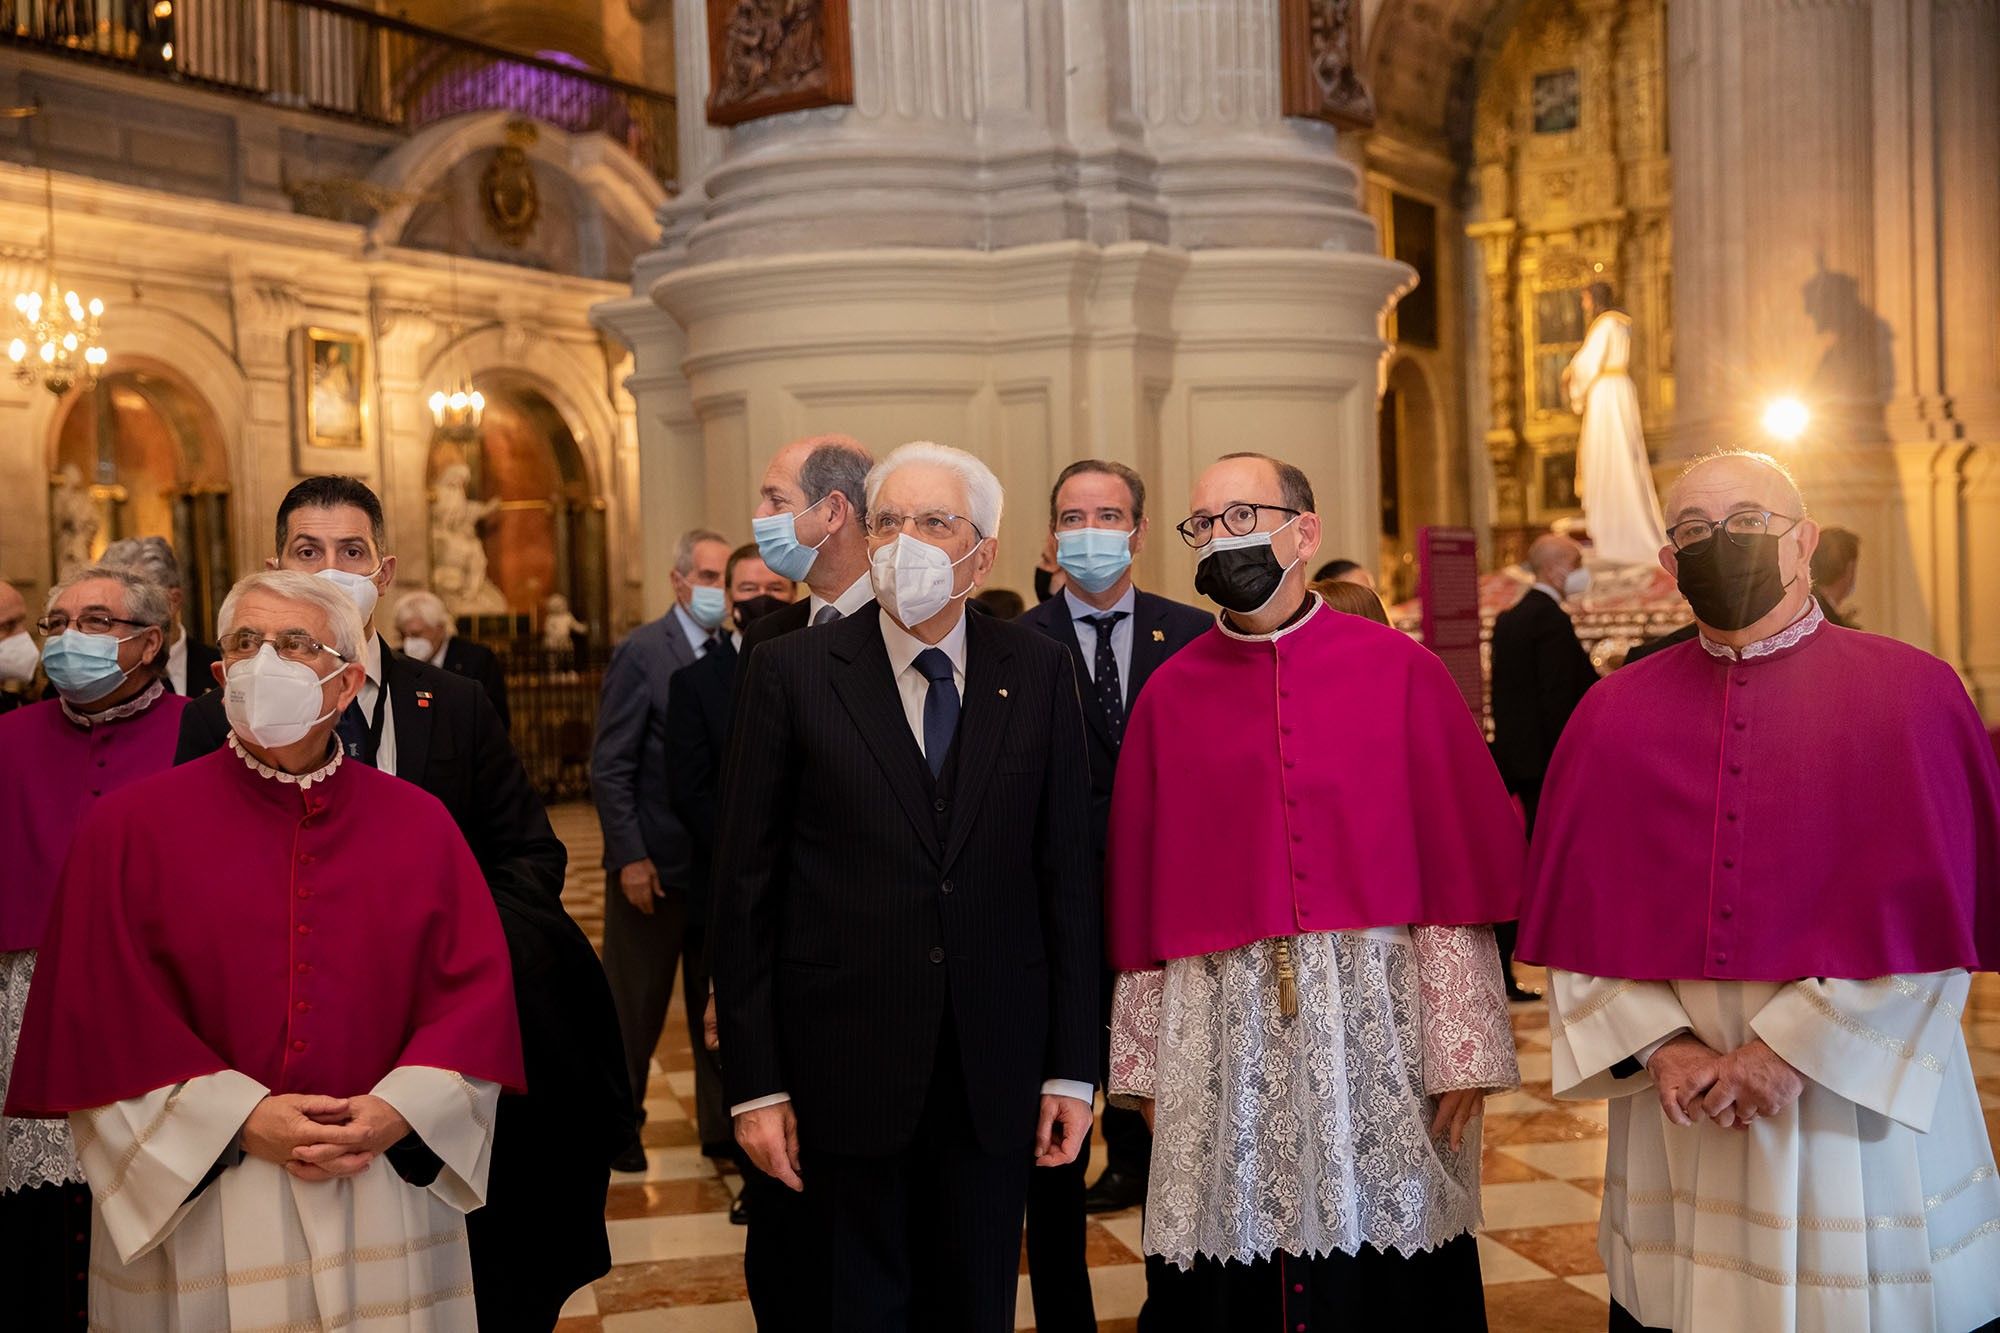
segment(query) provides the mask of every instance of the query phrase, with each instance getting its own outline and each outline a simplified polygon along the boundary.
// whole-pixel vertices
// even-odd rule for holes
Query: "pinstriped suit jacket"
[[[1050,1077],[1096,1082],[1101,901],[1091,858],[1089,768],[1074,675],[1063,649],[1039,633],[975,614],[968,619],[965,694],[950,799],[944,804],[906,719],[881,635],[877,606],[828,626],[759,645],[738,696],[717,850],[713,961],[728,1095],[732,1104],[783,1091],[794,1099],[802,1146],[855,1156],[895,1153],[912,1139],[945,1022],[954,1023],[975,1129],[988,1152],[1025,1152],[1032,1142],[1041,1083]]]

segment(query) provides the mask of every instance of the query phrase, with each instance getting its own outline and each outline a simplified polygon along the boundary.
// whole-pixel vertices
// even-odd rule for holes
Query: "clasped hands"
[[[305,1094],[268,1095],[252,1110],[241,1131],[241,1145],[249,1155],[281,1166],[294,1177],[305,1181],[322,1181],[361,1174],[381,1154],[411,1132],[409,1124],[388,1102],[371,1094],[344,1098]]]
[[[735,1137],[757,1168],[797,1193],[803,1191],[796,1115],[790,1101],[739,1113],[735,1118]],[[1034,1164],[1046,1168],[1073,1162],[1090,1132],[1094,1111],[1089,1103],[1067,1096],[1044,1094],[1040,1097]]]
[[[1802,1076],[1760,1039],[1754,1039],[1723,1055],[1693,1036],[1683,1033],[1660,1046],[1648,1063],[1665,1116],[1675,1125],[1690,1126],[1695,1116],[1705,1116],[1722,1128],[1744,1129],[1754,1120],[1779,1113],[1796,1101],[1805,1088]]]

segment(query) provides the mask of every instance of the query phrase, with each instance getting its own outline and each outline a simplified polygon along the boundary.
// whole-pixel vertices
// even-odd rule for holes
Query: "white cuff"
[[[781,1092],[750,1100],[730,1107],[731,1116],[736,1116],[788,1102],[791,1100],[789,1094]]]
[[[1081,1102],[1088,1106],[1093,1103],[1095,1090],[1092,1084],[1072,1080],[1052,1079],[1044,1082],[1041,1088],[1042,1095],[1068,1097]]]

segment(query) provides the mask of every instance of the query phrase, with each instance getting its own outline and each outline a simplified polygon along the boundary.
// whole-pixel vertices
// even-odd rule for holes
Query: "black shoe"
[[[648,1165],[644,1146],[636,1134],[629,1146],[612,1161],[612,1170],[628,1173],[642,1173],[647,1170]]]
[[[749,1218],[749,1213],[746,1194],[739,1194],[733,1202],[729,1211],[729,1220],[732,1225],[739,1226],[747,1226]]]
[[[1084,1211],[1091,1214],[1121,1211],[1144,1204],[1148,1184],[1144,1178],[1113,1168],[1108,1168],[1084,1194]]]
[[[1511,1002],[1519,1003],[1540,1001],[1544,996],[1541,991],[1521,986],[1517,983],[1510,981],[1507,986],[1506,991],[1507,999]]]
[[[712,1159],[724,1161],[734,1160],[737,1150],[737,1146],[734,1141],[719,1143],[704,1143],[701,1147],[702,1156]]]

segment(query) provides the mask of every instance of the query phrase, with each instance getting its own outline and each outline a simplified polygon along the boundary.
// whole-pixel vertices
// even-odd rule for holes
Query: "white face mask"
[[[41,654],[28,631],[22,630],[0,641],[0,682],[25,683],[33,678]]]
[[[1564,581],[1563,590],[1565,599],[1573,600],[1582,596],[1592,585],[1592,576],[1590,570],[1580,567],[1569,572]]]
[[[333,568],[319,570],[317,576],[333,582],[355,603],[364,626],[369,622],[379,598],[379,591],[372,574],[357,574]]]
[[[870,556],[871,586],[879,603],[904,627],[920,624],[942,612],[953,601],[971,594],[971,585],[962,593],[953,593],[954,569],[978,551],[978,545],[954,562],[942,549],[903,533],[895,541],[877,548]]]
[[[311,667],[279,657],[273,645],[265,643],[256,655],[228,667],[224,692],[225,713],[232,728],[241,737],[265,749],[276,749],[295,744],[316,726],[333,716],[333,710],[322,711],[323,685],[345,668],[340,666],[326,676],[316,677]]]
[[[427,637],[412,635],[404,637],[402,649],[405,656],[419,661],[430,662],[436,650],[436,645]]]

